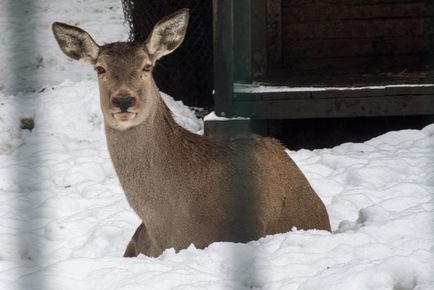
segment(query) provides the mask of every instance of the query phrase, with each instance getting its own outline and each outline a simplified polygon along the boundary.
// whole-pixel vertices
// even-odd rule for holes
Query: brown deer
[[[162,99],[152,76],[152,71],[158,59],[174,51],[182,42],[186,33],[189,17],[189,9],[182,9],[158,22],[145,43],[117,42],[99,46],[83,29],[60,23],[54,23],[52,27],[56,39],[62,51],[69,57],[86,61],[93,65],[98,75],[101,108],[104,116],[105,131],[110,155],[128,202],[142,221],[127,247],[124,256],[131,257],[142,253],[149,256],[159,256],[166,248],[183,249],[192,244],[199,248],[203,248],[216,241],[246,242],[271,234],[287,232],[292,228],[330,230],[329,219],[325,207],[297,166],[284,151],[284,147],[276,140],[253,135],[225,138],[196,135],[184,129],[177,124]]]

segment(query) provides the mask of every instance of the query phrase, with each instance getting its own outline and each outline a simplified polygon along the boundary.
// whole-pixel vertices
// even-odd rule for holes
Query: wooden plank
[[[338,90],[332,89],[321,91],[316,91],[312,92],[312,97],[315,99],[342,98],[350,98],[373,97],[382,97],[386,95],[385,88],[379,88],[371,89],[373,88],[369,89],[342,89]]]
[[[268,65],[267,38],[267,0],[250,0],[252,12],[251,13],[251,35],[252,63],[252,79],[260,77],[266,74],[267,69]]]
[[[204,134],[207,136],[225,135],[226,136],[238,136],[244,133],[252,133],[264,135],[266,134],[268,130],[267,121],[259,120],[227,120],[223,121],[204,121]]]
[[[228,114],[227,111],[232,108],[233,88],[233,79],[234,75],[233,66],[234,57],[233,52],[233,10],[232,1],[228,0],[218,0],[213,1],[214,35],[214,62],[215,106],[216,114],[220,116]]]
[[[252,73],[253,75],[252,66],[252,25],[251,18],[252,14],[251,0],[237,0],[235,1],[231,1],[233,6],[233,43],[234,59],[233,57],[234,73],[233,79],[235,82],[246,83],[250,83],[252,80]]]
[[[434,114],[434,95],[421,95],[417,96],[393,96],[356,98],[316,99],[306,99],[273,101],[249,102],[233,102],[237,116],[244,116],[259,119],[289,119],[312,118],[358,117],[377,116],[393,116],[416,115],[430,115]]]
[[[385,91],[386,95],[392,95],[390,96],[397,95],[430,95],[430,94],[434,95],[434,86],[419,86],[417,87],[387,87]]]
[[[344,3],[341,5],[337,5],[324,2],[315,3],[307,5],[289,6],[283,5],[282,15],[283,15],[283,24],[293,24],[303,22],[324,22],[328,20],[342,20],[365,19],[372,19],[379,18],[383,19],[396,18],[416,18],[433,16],[434,12],[432,3],[421,2],[403,3],[381,4],[355,5],[349,1],[348,3]]]
[[[270,69],[274,69],[281,68],[283,64],[282,51],[282,0],[266,0],[267,4],[266,11],[267,9],[267,45],[268,49],[267,54],[267,67]]]
[[[312,98],[312,93],[309,91],[299,91],[295,92],[279,92],[265,93],[251,94],[247,94],[251,96],[249,97],[253,97],[257,98],[259,96],[261,101],[262,100],[285,100],[292,99],[290,100],[301,99],[308,99]],[[247,99],[247,95],[243,98]]]
[[[382,4],[386,4],[409,3],[426,3],[430,1],[431,0],[334,0],[330,1],[326,0],[283,0],[282,4],[284,8],[285,7],[294,6],[299,7],[302,5],[309,5],[321,3],[326,3],[334,5],[350,4],[355,5],[361,5]]]
[[[428,54],[430,51],[425,55],[421,53],[416,55],[398,55],[376,56],[339,57],[325,57],[321,58],[301,57],[292,57],[288,54],[285,58],[284,69],[282,69],[287,71],[279,74],[284,75],[288,75],[292,71],[299,71],[297,72],[308,71],[316,72],[320,71],[325,72],[329,72],[334,70],[351,72],[354,68],[373,67],[372,63],[377,67],[381,67],[383,72],[387,72],[391,67],[395,67],[395,70],[402,70],[414,67],[417,64],[428,64],[432,63]],[[274,71],[270,71],[268,75],[272,76],[276,74]],[[276,83],[280,83],[284,82],[284,78],[282,78]],[[272,81],[276,82],[273,77],[266,77]],[[276,70],[277,73],[280,70]]]
[[[309,63],[309,59],[295,59],[301,63],[292,62],[290,67],[285,69],[270,71],[264,79],[257,83],[259,86],[288,87],[342,87],[346,88],[359,87],[365,87],[408,84],[409,85],[433,84],[434,80],[434,63],[429,59],[421,58],[417,57],[413,58],[407,58],[404,56],[398,56],[395,58],[359,58],[361,59],[348,58],[349,63],[353,62],[358,67],[353,67],[345,63],[341,65],[342,59],[310,59],[311,63]]]
[[[426,37],[408,36],[406,37],[397,37],[393,38],[389,37],[374,39],[370,38],[360,39],[311,39],[307,40],[288,41],[288,45],[284,46],[284,63],[288,64],[287,58],[306,57],[345,57],[368,56],[388,55],[413,54],[428,52],[432,51],[434,46],[434,37]]]
[[[363,20],[348,20],[324,22],[283,24],[283,33],[284,43],[290,42],[294,40],[305,39],[328,39],[371,38],[390,37],[415,36],[425,36],[434,34],[434,25],[431,18],[405,18],[401,19],[385,19]]]
[[[358,89],[334,89],[318,90],[312,89],[311,91],[307,90],[295,91],[268,92],[254,93],[235,93],[234,96],[237,100],[251,101],[266,100],[264,101],[276,100],[319,99],[353,98],[368,97],[382,97],[386,95],[386,88],[362,88]],[[424,90],[419,90],[416,87],[415,90],[402,90],[404,91],[394,90],[402,95],[406,92],[421,92]],[[431,92],[434,96],[434,91],[432,87]],[[405,87],[404,89],[409,89]]]
[[[262,100],[262,95],[260,94],[254,94],[238,93],[234,93],[233,95],[233,99],[236,101],[258,101]]]

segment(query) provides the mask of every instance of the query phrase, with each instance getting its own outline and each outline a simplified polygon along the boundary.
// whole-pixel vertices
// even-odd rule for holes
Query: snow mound
[[[1,97],[0,148],[5,148],[0,155],[0,210],[2,221],[0,225],[0,282],[1,289],[13,289],[18,286],[26,289],[70,289],[304,289],[433,289],[434,281],[430,272],[433,267],[434,165],[434,130],[432,125],[420,130],[408,130],[387,133],[362,144],[346,143],[331,149],[287,151],[300,167],[325,203],[331,219],[333,233],[322,231],[293,231],[263,238],[246,244],[215,243],[203,250],[191,247],[178,253],[169,248],[158,258],[141,257],[129,259],[121,258],[126,245],[140,222],[126,201],[108,155],[103,130],[103,121],[99,106],[97,82],[93,81],[66,82],[56,86],[48,86],[39,93],[23,97],[30,103],[23,110],[15,110],[17,97]],[[202,124],[187,107],[167,96],[162,95],[177,121],[192,132],[201,132]],[[30,132],[19,128],[20,120],[25,117],[34,118],[35,128]]]

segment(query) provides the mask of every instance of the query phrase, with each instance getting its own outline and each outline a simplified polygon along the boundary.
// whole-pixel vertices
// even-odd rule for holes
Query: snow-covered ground
[[[74,81],[96,79],[94,71],[85,64],[66,59],[60,51],[51,31],[51,22],[60,21],[79,26],[95,36],[95,40],[101,43],[124,40],[128,39],[128,27],[124,24],[121,1],[88,0],[5,0],[0,2],[0,64],[0,92],[7,94],[15,94],[17,89],[23,90],[39,90],[42,86],[58,84],[67,79]]]
[[[343,144],[331,149],[288,152],[304,172],[326,205],[331,219],[333,232],[317,231],[296,231],[267,237],[247,244],[215,243],[202,251],[191,247],[178,253],[169,249],[160,257],[122,258],[123,250],[140,221],[127,204],[107,153],[98,101],[98,92],[93,70],[85,64],[66,60],[52,38],[49,24],[56,19],[80,25],[91,33],[98,42],[127,38],[127,30],[123,23],[120,1],[19,0],[35,7],[34,20],[22,23],[7,12],[14,1],[0,1],[0,29],[7,32],[0,37],[0,105],[0,289],[207,289],[385,289],[434,289],[434,125],[418,130],[391,132],[361,144]],[[167,102],[182,125],[192,131],[201,132],[202,124],[185,106],[165,95]],[[32,30],[38,34],[37,44],[29,43],[18,49],[13,46],[11,27],[22,34],[21,39],[28,38]],[[21,118],[35,118],[35,128],[31,132],[19,129]],[[23,69],[16,82],[12,75],[13,66]],[[27,62],[15,56],[24,51],[28,51]],[[31,82],[33,75],[38,75],[38,82]],[[18,94],[17,89],[27,90]]]

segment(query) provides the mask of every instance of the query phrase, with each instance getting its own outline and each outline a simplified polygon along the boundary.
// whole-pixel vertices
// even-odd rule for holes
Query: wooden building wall
[[[392,58],[395,63],[398,56],[426,56],[432,54],[434,50],[434,1],[430,0],[280,0],[282,7],[282,53],[283,67],[295,66],[301,62],[307,64],[309,60],[333,63],[344,66],[359,65],[375,58]]]
[[[214,0],[215,64],[215,86],[216,114],[223,116],[244,116],[253,119],[274,119],[325,118],[371,116],[424,115],[434,114],[434,0]]]

